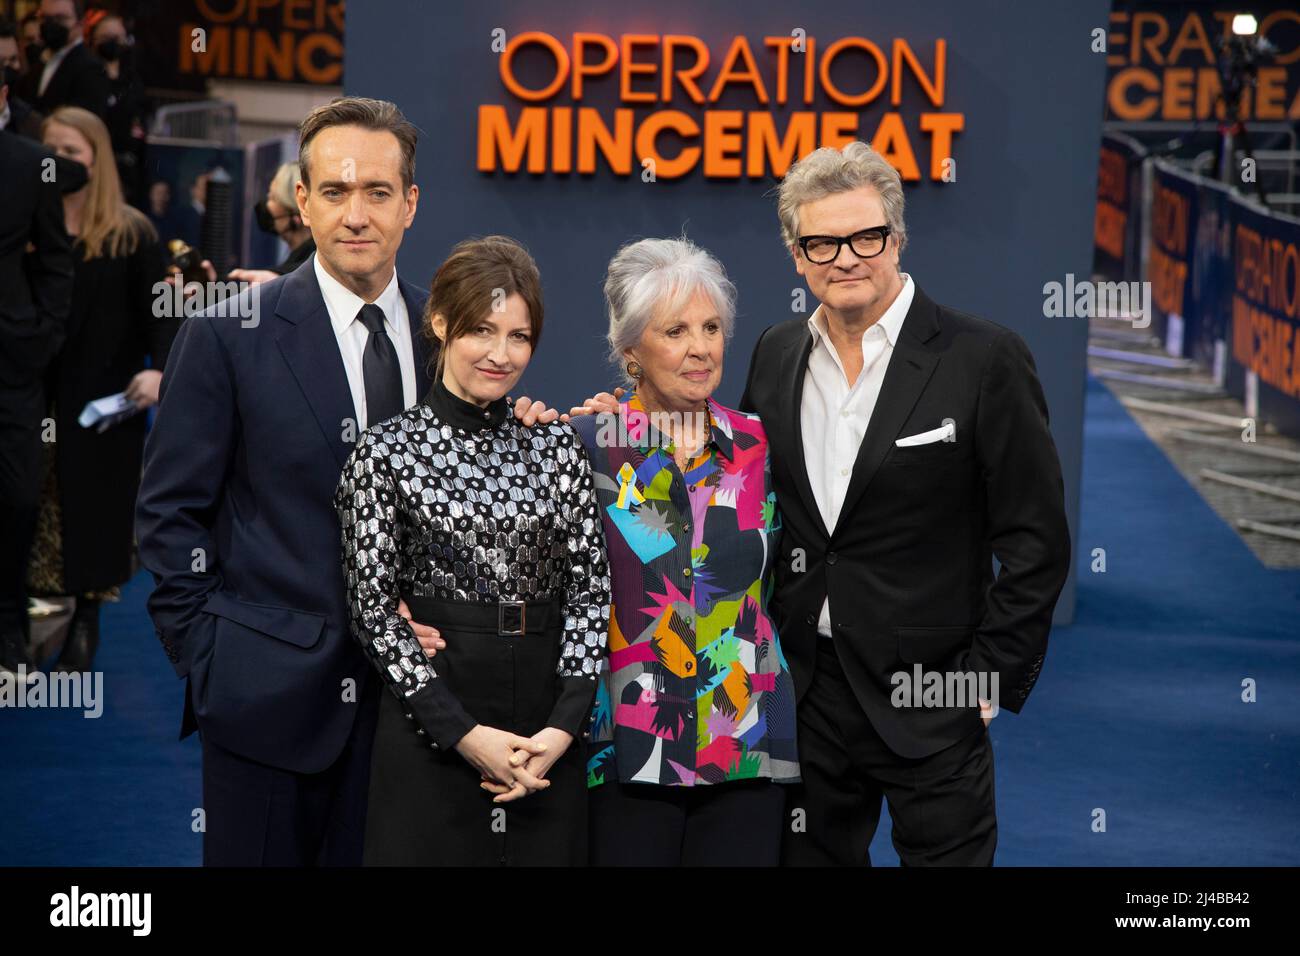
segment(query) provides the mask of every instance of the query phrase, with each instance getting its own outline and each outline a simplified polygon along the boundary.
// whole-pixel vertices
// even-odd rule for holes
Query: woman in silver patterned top
[[[590,464],[576,432],[560,422],[528,428],[516,422],[504,397],[530,360],[542,326],[541,281],[530,255],[510,238],[491,237],[460,243],[434,277],[425,328],[440,344],[434,384],[424,401],[367,431],[346,465],[335,497],[343,532],[344,567],[354,631],[393,693],[383,695],[372,762],[365,856],[366,864],[583,864],[586,859],[586,798],[581,733],[591,705],[607,633],[610,597],[605,543]],[[414,619],[437,627],[447,644],[434,659],[427,657],[398,608],[404,600]]]

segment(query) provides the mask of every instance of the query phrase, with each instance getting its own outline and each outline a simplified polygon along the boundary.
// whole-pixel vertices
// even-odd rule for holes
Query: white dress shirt
[[[328,274],[320,262],[318,254],[313,254],[313,266],[344,363],[357,421],[359,433],[375,423],[369,422],[367,413],[363,369],[363,356],[370,332],[357,318],[365,301]],[[395,270],[391,280],[374,302],[384,313],[386,331],[394,346],[401,366],[404,407],[409,407],[417,401],[413,346],[408,313]]]
[[[814,341],[808,359],[801,400],[801,423],[805,463],[815,499],[828,532],[834,532],[860,447],[874,409],[897,338],[914,297],[915,285],[904,272],[902,288],[880,319],[863,333],[861,345],[864,363],[856,382],[849,383],[845,368],[827,332],[823,310],[820,304],[807,321]],[[817,631],[828,638],[832,634],[828,597],[822,605]]]
[[[10,107],[7,102],[6,103],[2,111],[0,111],[0,131],[6,130],[12,118],[12,112]]]
[[[43,96],[52,78],[63,61],[71,50],[82,43],[82,39],[77,38],[53,55],[45,64],[38,85],[38,97]]]

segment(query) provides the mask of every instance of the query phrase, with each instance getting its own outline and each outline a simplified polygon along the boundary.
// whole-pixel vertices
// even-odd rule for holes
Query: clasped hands
[[[470,730],[456,745],[456,751],[482,774],[481,787],[494,795],[493,803],[510,802],[551,786],[545,775],[573,742],[572,735],[557,728],[546,727],[529,739],[503,730],[480,724]],[[405,602],[400,601],[398,614],[407,621],[425,653],[431,658],[447,645],[436,628],[414,621]]]
[[[544,728],[529,739],[494,727],[478,724],[456,744],[457,751],[482,774],[481,788],[495,795],[493,803],[510,802],[549,787],[551,783],[544,776],[574,740],[567,732],[551,727]]]

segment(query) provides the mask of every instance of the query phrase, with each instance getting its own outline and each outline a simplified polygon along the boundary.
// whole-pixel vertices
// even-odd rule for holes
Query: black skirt
[[[587,864],[587,795],[583,740],[577,738],[546,774],[552,786],[509,803],[493,803],[493,795],[480,787],[481,773],[456,751],[434,751],[395,693],[382,694],[372,760],[364,855],[364,865],[465,866],[552,866]],[[527,633],[515,636],[500,634],[497,603],[453,602],[406,596],[413,619],[437,628],[448,645],[432,659],[439,680],[445,680],[464,708],[479,723],[528,737],[545,728],[561,686],[557,670],[563,632],[558,603],[527,605]]]

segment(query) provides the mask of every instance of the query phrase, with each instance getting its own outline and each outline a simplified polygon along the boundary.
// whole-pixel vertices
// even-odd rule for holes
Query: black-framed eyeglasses
[[[847,243],[854,254],[863,259],[872,258],[884,251],[891,229],[887,224],[862,230],[849,236],[840,237],[824,235],[799,236],[797,242],[806,259],[815,264],[825,264],[834,261],[838,256],[842,246]]]

